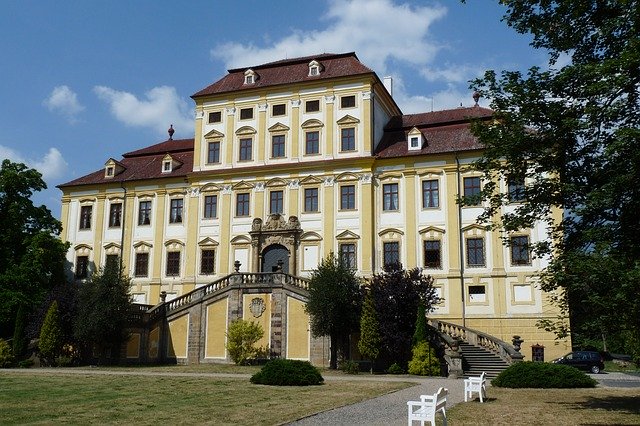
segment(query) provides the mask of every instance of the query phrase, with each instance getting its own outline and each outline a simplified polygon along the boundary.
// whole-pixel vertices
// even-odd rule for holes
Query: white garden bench
[[[486,398],[486,375],[484,371],[479,377],[470,377],[464,380],[465,389],[464,400],[466,403],[469,398],[473,398],[473,393],[478,393],[481,403],[483,403],[483,398]]]
[[[411,426],[414,421],[419,421],[421,426],[424,426],[425,422],[429,422],[432,426],[436,426],[436,413],[441,412],[443,419],[443,425],[447,426],[446,413],[446,398],[448,394],[448,390],[441,387],[434,395],[420,395],[420,401],[408,401],[408,425]]]

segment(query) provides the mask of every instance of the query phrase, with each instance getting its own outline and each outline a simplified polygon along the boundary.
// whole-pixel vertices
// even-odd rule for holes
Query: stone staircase
[[[494,378],[501,372],[507,368],[509,364],[493,353],[481,347],[464,342],[460,342],[460,346],[459,346],[463,356],[462,365],[464,373],[464,377],[475,376],[480,376],[483,371],[485,372],[488,378]]]

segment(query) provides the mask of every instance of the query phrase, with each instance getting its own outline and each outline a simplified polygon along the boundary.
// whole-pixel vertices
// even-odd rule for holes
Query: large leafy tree
[[[310,317],[312,335],[315,337],[330,336],[330,368],[336,369],[338,351],[350,334],[358,330],[362,300],[362,293],[361,284],[354,270],[332,253],[323,259],[317,269],[312,272],[309,284],[309,295],[306,310]]]
[[[109,263],[105,268],[93,274],[79,289],[78,296],[77,316],[75,320],[74,331],[75,338],[82,346],[84,358],[96,353],[102,362],[106,362],[108,358],[117,359],[123,344],[130,337],[127,327],[131,310],[131,297],[129,293],[130,280],[115,263]]]
[[[485,174],[486,182],[482,194],[488,206],[482,219],[506,232],[529,228],[537,221],[546,222],[551,238],[530,247],[540,255],[552,255],[551,264],[541,277],[544,290],[565,289],[556,300],[566,314],[571,313],[571,327],[575,340],[625,336],[622,341],[637,342],[640,325],[640,233],[640,85],[640,0],[500,0],[507,7],[504,20],[518,32],[533,35],[532,45],[550,53],[550,68],[533,67],[525,74],[516,71],[488,72],[471,86],[490,101],[496,120],[491,123],[476,123],[474,131],[486,148],[483,158],[475,164]],[[547,322],[542,325],[562,336],[569,331],[561,317],[557,323]],[[520,202],[506,214],[503,208],[515,194]],[[512,182],[512,191],[500,191],[499,182]],[[614,350],[635,350],[628,345]]]
[[[426,311],[431,311],[434,304],[438,303],[439,299],[433,286],[433,277],[423,274],[419,268],[404,270],[400,264],[388,264],[382,274],[377,274],[372,277],[370,283],[370,290],[373,298],[378,321],[381,345],[380,352],[380,361],[387,367],[393,363],[397,363],[405,369],[411,357],[412,343],[419,306],[423,305]]]
[[[0,329],[3,336],[13,330],[13,323],[20,306],[28,312],[40,303],[47,292],[54,284],[64,282],[65,255],[68,246],[58,238],[61,228],[61,223],[53,217],[50,211],[44,206],[35,206],[30,197],[36,192],[47,188],[39,172],[24,165],[4,159],[0,168]]]

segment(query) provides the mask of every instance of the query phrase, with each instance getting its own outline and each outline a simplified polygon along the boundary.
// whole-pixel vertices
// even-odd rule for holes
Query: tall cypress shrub
[[[59,313],[58,308],[58,303],[54,300],[50,306],[41,329],[39,344],[40,356],[46,365],[55,365],[55,360],[60,354],[63,345],[62,332],[60,325]]]

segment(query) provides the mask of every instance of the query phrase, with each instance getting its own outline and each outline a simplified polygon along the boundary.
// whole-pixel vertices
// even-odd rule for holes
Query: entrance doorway
[[[279,261],[282,261],[282,273],[289,273],[289,252],[286,247],[279,244],[272,244],[265,248],[262,253],[262,265],[261,272],[277,272]]]

